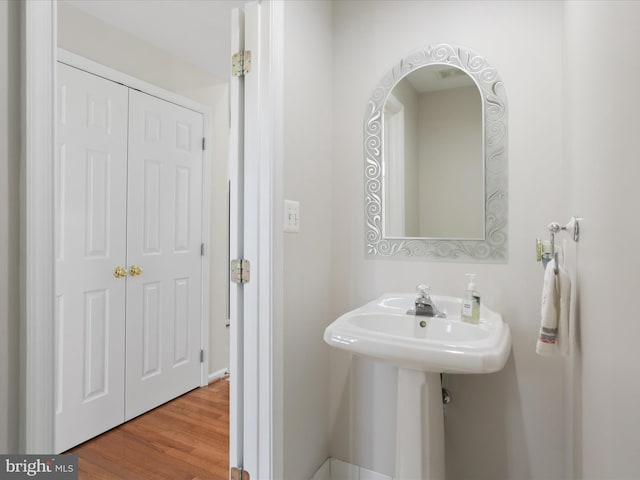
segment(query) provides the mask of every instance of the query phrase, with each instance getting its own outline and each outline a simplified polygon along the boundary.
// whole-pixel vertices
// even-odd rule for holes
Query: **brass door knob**
[[[114,277],[119,278],[125,277],[127,274],[127,273],[126,269],[120,266],[117,266],[115,269],[114,273]]]
[[[129,274],[132,276],[138,276],[142,274],[143,270],[140,266],[135,265],[131,265],[129,269]]]

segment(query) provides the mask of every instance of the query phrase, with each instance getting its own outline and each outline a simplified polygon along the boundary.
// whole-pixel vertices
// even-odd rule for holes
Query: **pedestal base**
[[[399,368],[398,375],[396,454],[396,470],[395,479],[400,480],[445,480],[444,439],[444,423],[440,374]]]

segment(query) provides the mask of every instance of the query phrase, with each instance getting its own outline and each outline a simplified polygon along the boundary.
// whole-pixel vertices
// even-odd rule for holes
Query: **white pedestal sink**
[[[358,354],[390,362],[398,367],[396,454],[396,480],[445,480],[444,445],[444,424],[441,392],[440,373],[490,373],[502,369],[509,355],[511,344],[510,330],[499,314],[481,305],[480,321],[477,325],[463,322],[460,317],[460,298],[431,295],[437,308],[447,314],[445,318],[425,317],[406,314],[407,310],[414,308],[415,294],[385,294],[380,298],[341,316],[325,329],[324,339],[329,345]]]

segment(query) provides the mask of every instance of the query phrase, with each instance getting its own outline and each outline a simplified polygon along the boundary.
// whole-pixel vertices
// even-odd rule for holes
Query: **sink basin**
[[[325,329],[324,340],[331,346],[359,354],[387,361],[399,367],[428,372],[457,373],[490,373],[502,369],[509,355],[511,344],[510,330],[499,314],[481,305],[479,325],[462,321],[460,314],[460,298],[434,295],[430,296],[438,308],[446,314],[446,318],[429,317],[410,315],[405,312],[414,307],[415,294],[386,294],[377,299],[341,316]],[[427,326],[420,326],[424,320]]]
[[[414,308],[416,294],[386,294],[377,299],[341,316],[325,329],[324,340],[331,346],[358,354],[390,362],[398,367],[396,446],[396,479],[440,480],[445,478],[444,445],[444,422],[440,373],[490,373],[502,369],[509,355],[511,344],[510,331],[500,315],[481,304],[479,324],[465,323],[460,317],[461,301],[454,297],[430,295],[438,310],[446,314],[446,318],[418,316],[407,314],[408,310]]]

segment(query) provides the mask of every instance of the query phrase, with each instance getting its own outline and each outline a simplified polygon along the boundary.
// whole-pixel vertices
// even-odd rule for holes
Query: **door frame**
[[[22,4],[22,124],[23,128],[21,174],[22,195],[21,200],[20,303],[20,451],[26,453],[52,452],[54,436],[53,317],[54,295],[53,210],[53,159],[55,154],[55,108],[57,45],[56,0],[25,0]],[[257,262],[260,271],[253,281],[267,283],[260,294],[260,321],[265,334],[258,345],[243,345],[243,339],[237,339],[241,349],[255,348],[260,378],[244,378],[243,383],[257,393],[261,415],[251,419],[255,422],[264,447],[253,454],[255,469],[254,478],[283,478],[283,336],[282,332],[283,288],[282,268],[283,260],[282,216],[275,206],[282,205],[283,101],[284,0],[261,0],[260,4],[260,31],[262,60],[254,69],[260,73],[260,120],[264,126],[259,141],[261,145],[260,200],[269,215],[257,216],[260,230],[271,241],[260,248],[261,256]]]
[[[55,124],[54,119],[56,83],[55,68],[56,56],[56,6],[53,1],[28,1],[22,2],[22,42],[23,57],[22,68],[23,90],[21,94],[23,127],[21,177],[20,305],[21,309],[20,330],[20,451],[26,453],[39,453],[52,452],[54,443],[54,326],[54,293],[53,161],[55,154]]]
[[[53,453],[55,420],[54,405],[55,383],[54,359],[55,345],[54,310],[55,285],[54,224],[54,172],[52,159],[56,156],[56,66],[58,61],[120,83],[203,114],[205,145],[211,145],[209,130],[211,110],[207,107],[173,93],[61,49],[57,50],[57,35],[56,0],[27,0],[22,3],[22,121],[21,197],[20,308],[20,405],[19,445],[21,452],[36,454]],[[202,241],[205,245],[202,261],[202,292],[201,347],[207,354],[209,350],[209,261],[211,248],[209,234],[210,202],[211,150],[208,146],[203,152]],[[201,386],[208,384],[208,363],[206,359],[201,365]]]
[[[244,50],[251,50],[251,71],[244,78],[244,237],[243,254],[251,263],[251,280],[243,286],[243,331],[238,341],[243,372],[242,387],[242,418],[240,452],[231,452],[230,460],[254,478],[267,479],[283,478],[283,314],[283,166],[284,4],[285,0],[259,0],[245,4]]]

